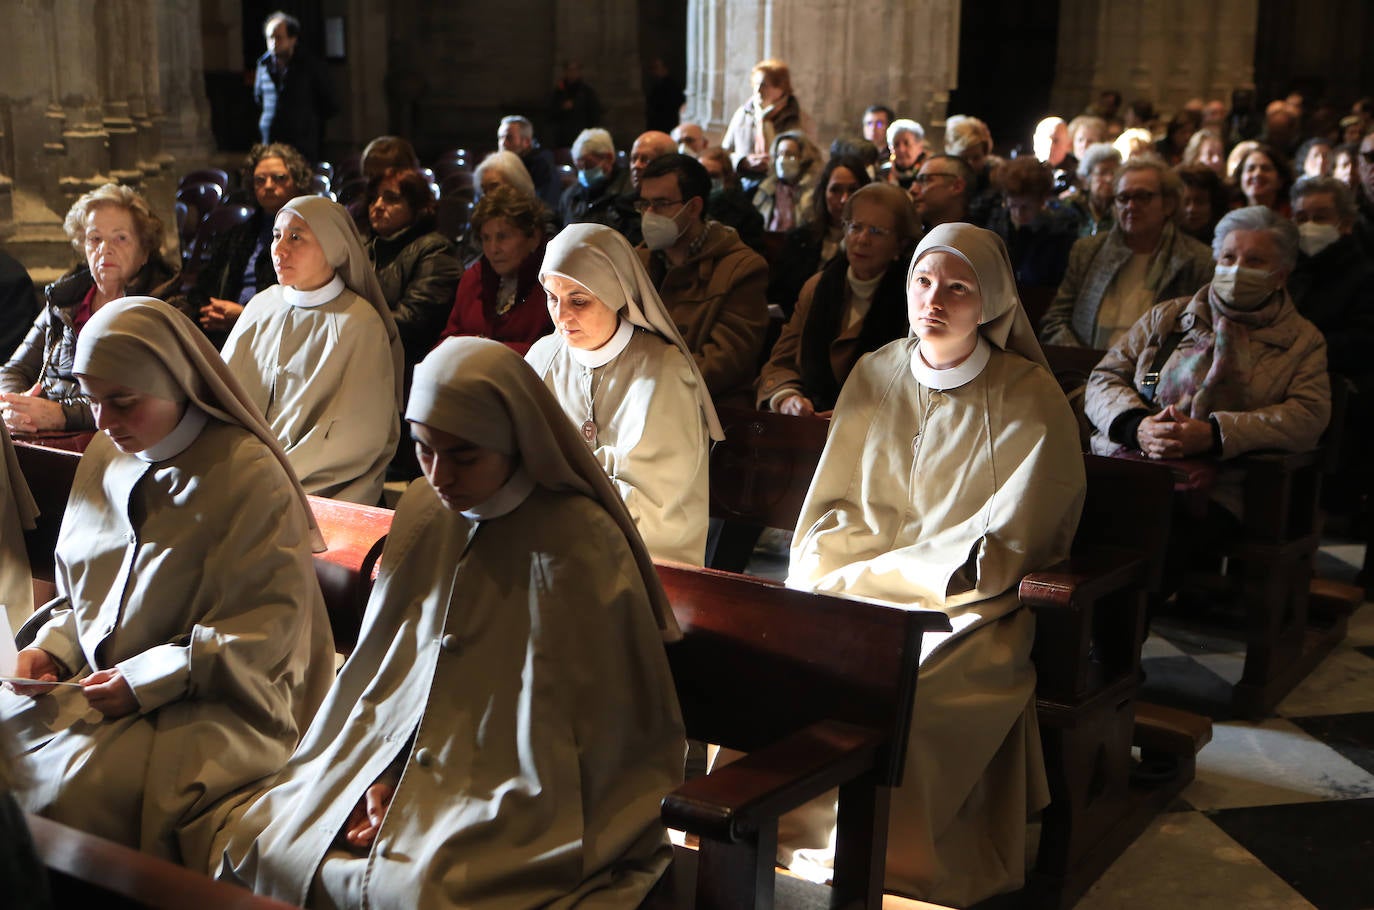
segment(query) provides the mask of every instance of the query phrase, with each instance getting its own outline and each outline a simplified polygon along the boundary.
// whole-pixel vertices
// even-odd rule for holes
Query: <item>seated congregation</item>
[[[46,301],[0,371],[0,596],[19,648],[0,697],[0,826],[19,855],[27,812],[43,859],[0,857],[0,882],[41,897],[51,848],[69,828],[159,860],[136,873],[161,882],[181,865],[206,886],[314,908],[661,904],[677,900],[689,852],[668,839],[673,824],[700,838],[693,898],[703,905],[772,903],[774,863],[833,889],[818,899],[877,906],[884,892],[962,909],[1005,894],[1067,906],[1189,779],[1208,721],[1135,704],[1146,607],[1186,608],[1189,575],[1234,553],[1259,507],[1248,473],[1255,453],[1314,453],[1333,429],[1333,387],[1350,391],[1340,455],[1357,460],[1368,446],[1362,337],[1374,330],[1374,251],[1367,246],[1374,160],[1356,155],[1355,188],[1322,170],[1290,181],[1288,150],[1256,144],[1219,174],[1225,151],[1247,140],[1186,107],[1147,151],[1119,152],[1114,110],[1043,121],[1032,150],[1002,160],[982,120],[952,116],[942,134],[873,104],[852,136],[818,137],[781,61],[762,61],[719,144],[696,124],[640,135],[626,155],[596,126],[549,155],[521,115],[502,119],[491,156],[440,156],[429,170],[404,137],[380,137],[343,175],[278,142],[256,146],[243,163],[235,223],[199,233],[179,272],[162,257],[163,223],[138,191],[111,183],[77,199],[63,225],[81,263],[46,289]],[[743,710],[769,711],[770,686],[811,685],[828,643],[789,629],[788,609],[833,636],[834,681],[884,673],[881,715],[820,698],[752,731]],[[784,588],[712,569],[731,524],[748,527],[740,566],[765,523],[791,534]],[[347,605],[321,568],[353,533],[365,555],[346,563]],[[756,479],[758,450],[808,469]],[[688,745],[702,736],[721,748],[704,777]],[[1310,552],[1291,561],[1288,592],[1308,589]],[[40,455],[69,465],[69,479],[20,467]],[[1255,704],[1262,714],[1296,671],[1288,663]],[[1114,531],[1106,501],[1141,517]],[[1350,502],[1364,501],[1367,476],[1353,470]],[[1026,847],[1034,819],[1043,821],[1039,859]],[[730,695],[736,672],[759,688]]]

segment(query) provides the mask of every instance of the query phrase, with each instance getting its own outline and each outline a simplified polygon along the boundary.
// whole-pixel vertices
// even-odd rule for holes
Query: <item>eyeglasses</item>
[[[255,187],[261,187],[265,186],[269,183],[279,184],[283,185],[292,182],[292,177],[288,174],[264,174],[260,175],[254,175],[253,180]]]
[[[883,239],[895,235],[893,230],[853,221],[844,221],[843,226],[844,231],[847,236],[858,238],[862,233],[875,240]]]
[[[1137,190],[1119,193],[1114,197],[1117,205],[1124,207],[1133,202],[1143,205],[1148,204],[1156,198],[1160,196],[1159,192],[1144,190]]]
[[[635,201],[633,206],[636,212],[643,214],[648,211],[661,212],[673,206],[682,205],[685,200],[647,199],[640,198]]]
[[[948,178],[955,179],[956,175],[935,172],[937,173],[932,173],[918,174],[913,177],[913,181],[918,184],[923,186],[937,178]]]

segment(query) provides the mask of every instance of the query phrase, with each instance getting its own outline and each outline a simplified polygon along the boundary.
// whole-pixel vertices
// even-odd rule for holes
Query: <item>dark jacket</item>
[[[1374,348],[1374,261],[1361,251],[1353,234],[1342,237],[1315,256],[1299,255],[1298,262],[1288,280],[1289,292],[1299,313],[1317,326],[1326,339],[1328,370],[1355,378],[1374,376],[1374,366],[1369,357]]]
[[[319,160],[324,121],[337,111],[329,72],[324,63],[297,46],[288,63],[284,74],[274,77],[271,52],[264,53],[257,62],[254,87],[254,99],[261,109],[259,130],[262,143],[281,142],[294,146],[311,162]]]
[[[263,250],[254,262],[255,283],[251,291],[256,294],[278,283],[270,252],[271,222],[265,224],[266,234],[263,238],[264,214],[259,208],[248,222],[232,227],[212,239],[210,258],[196,276],[195,283],[182,294],[167,301],[185,311],[194,319],[198,319],[198,311],[213,298],[238,302],[245,290],[244,276],[249,260],[261,239],[265,241]],[[227,339],[227,332],[206,333],[218,349]]]
[[[807,224],[794,228],[786,234],[783,247],[775,263],[771,264],[768,297],[769,303],[778,305],[788,317],[792,316],[804,284],[826,264],[821,259],[823,244],[821,234],[817,232],[816,225]],[[836,258],[845,258],[837,246]]]
[[[586,222],[592,222],[604,224],[624,233],[628,223],[632,218],[637,228],[638,216],[632,207],[636,196],[629,169],[617,164],[608,178],[590,189],[579,183],[574,183],[564,191],[559,203],[558,212],[563,225]]]
[[[46,398],[62,404],[68,430],[94,430],[95,426],[88,399],[82,392],[73,372],[77,333],[74,323],[75,310],[94,285],[90,270],[83,264],[45,288],[47,304],[38,315],[24,340],[0,371],[0,392],[25,392],[36,384],[40,385]],[[126,295],[163,297],[176,280],[172,270],[159,256],[153,255],[126,288]]]
[[[560,175],[551,152],[540,147],[532,147],[520,156],[533,182],[537,195],[549,210],[556,213],[563,190]]]
[[[371,237],[366,245],[384,295],[392,311],[404,350],[407,372],[438,342],[453,303],[462,269],[451,242],[440,234],[432,232],[432,219],[423,219],[394,238]]]
[[[40,310],[40,304],[31,279],[23,265],[6,253],[0,250],[0,362],[7,361],[23,339],[25,334]]]
[[[1063,279],[1068,263],[1069,253],[1079,236],[1079,209],[1052,199],[1036,216],[1029,225],[1017,228],[1012,225],[1010,214],[1005,206],[999,206],[993,210],[987,227],[1000,235],[1007,247],[1018,286],[1029,287],[1057,288]]]
[[[584,81],[569,83],[560,79],[550,96],[549,105],[550,132],[555,148],[570,148],[578,135],[582,130],[600,125],[602,112],[601,104],[595,91]]]

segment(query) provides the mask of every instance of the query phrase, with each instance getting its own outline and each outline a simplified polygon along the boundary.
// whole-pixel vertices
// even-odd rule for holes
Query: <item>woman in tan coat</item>
[[[907,279],[908,311],[913,337],[892,342],[859,362],[841,392],[825,449],[796,529],[787,583],[791,587],[947,613],[953,632],[925,637],[904,784],[893,792],[885,888],[939,904],[964,907],[1023,882],[1027,814],[1048,802],[1034,706],[1035,673],[1030,657],[1035,621],[1016,596],[1021,577],[1067,557],[1081,508],[1085,481],[1074,417],[1046,364],[1018,299],[1007,253],[995,233],[963,224],[946,224],[933,229],[918,246]],[[833,801],[787,820],[779,838],[794,867],[828,862]]]
[[[270,431],[197,326],[161,301],[129,297],[107,304],[88,323],[77,342],[74,371],[91,403],[98,429],[77,470],[55,551],[58,596],[24,626],[16,676],[35,680],[0,693],[0,721],[15,742],[22,783],[16,796],[27,810],[154,854],[200,866],[207,856],[209,811],[217,802],[283,766],[328,688],[333,668],[332,638],[310,551],[321,542],[303,492]]]

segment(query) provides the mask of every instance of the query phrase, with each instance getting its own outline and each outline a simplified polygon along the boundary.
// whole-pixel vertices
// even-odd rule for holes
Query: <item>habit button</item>
[[[456,653],[459,649],[460,643],[457,635],[450,633],[443,636],[440,643],[442,650],[448,653]]]
[[[415,761],[422,767],[430,767],[433,763],[433,755],[431,751],[423,747],[415,752]]]

